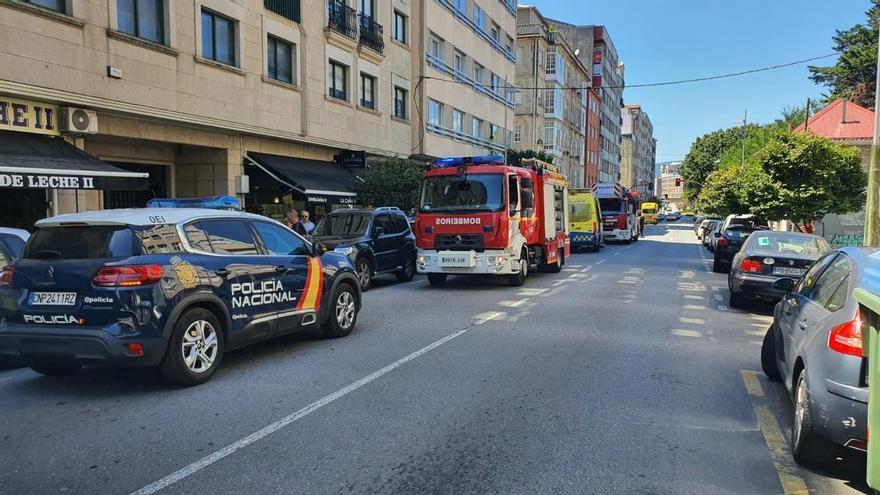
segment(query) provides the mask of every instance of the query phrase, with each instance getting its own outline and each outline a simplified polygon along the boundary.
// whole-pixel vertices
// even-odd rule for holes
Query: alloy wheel
[[[217,332],[209,322],[202,320],[197,320],[191,324],[183,334],[183,342],[181,348],[182,355],[187,368],[194,373],[203,373],[209,370],[213,365],[218,355],[219,344]]]
[[[369,286],[371,276],[371,272],[369,263],[363,260],[358,266],[357,274],[361,287],[365,288]]]
[[[346,290],[339,295],[336,302],[335,312],[338,325],[344,329],[348,329],[353,323],[356,312],[356,307],[354,299],[351,293]]]
[[[801,433],[803,425],[804,416],[807,405],[807,393],[805,381],[801,379],[799,379],[796,392],[795,401],[794,422],[792,436],[793,442],[795,447],[800,441]]]

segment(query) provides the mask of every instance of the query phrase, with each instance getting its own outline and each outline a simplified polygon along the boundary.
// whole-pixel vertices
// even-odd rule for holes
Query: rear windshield
[[[774,233],[762,233],[754,237],[751,243],[752,248],[757,250],[773,252],[784,254],[794,254],[813,255],[818,256],[830,251],[830,247],[824,239],[795,234],[772,232]]]
[[[66,227],[50,227],[38,229],[30,238],[23,254],[23,258],[30,259],[96,259],[129,257],[139,253],[139,245],[133,232],[128,226],[68,226]]]
[[[624,213],[624,202],[617,198],[603,198],[599,200],[600,204],[601,211],[605,214],[611,214]]]
[[[724,237],[728,239],[743,239],[747,238],[757,229],[741,228],[737,228],[735,229],[727,229],[724,233]]]

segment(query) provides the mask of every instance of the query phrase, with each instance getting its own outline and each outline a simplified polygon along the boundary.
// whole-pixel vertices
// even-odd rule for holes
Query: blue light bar
[[[448,157],[437,160],[434,165],[439,168],[458,167],[458,166],[475,165],[505,164],[505,157],[501,155],[488,155],[486,156],[462,157]]]
[[[219,196],[188,198],[155,198],[148,201],[146,206],[156,208],[202,208],[224,210],[241,210],[241,202],[237,197],[225,195],[217,195]]]

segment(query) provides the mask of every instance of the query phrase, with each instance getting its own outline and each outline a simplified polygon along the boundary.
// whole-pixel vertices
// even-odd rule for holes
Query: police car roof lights
[[[444,168],[457,167],[469,165],[488,165],[492,164],[501,165],[505,164],[505,158],[501,155],[488,155],[486,156],[462,157],[448,157],[437,160],[434,164],[436,168]]]
[[[146,206],[158,208],[201,208],[221,210],[241,210],[241,203],[239,199],[233,196],[225,195],[216,195],[218,196],[187,198],[155,198],[148,201]]]

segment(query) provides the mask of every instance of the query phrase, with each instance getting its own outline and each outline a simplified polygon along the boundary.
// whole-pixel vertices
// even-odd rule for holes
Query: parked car
[[[373,278],[380,275],[394,273],[400,282],[407,282],[413,279],[416,271],[416,260],[415,237],[406,216],[401,209],[390,207],[381,207],[373,210],[359,209],[347,209],[337,210],[323,217],[316,227],[312,237],[313,241],[349,258],[354,265],[362,290],[368,290],[372,285]]]
[[[717,239],[719,238],[722,231],[721,228],[723,221],[716,221],[706,237],[706,246],[710,252],[714,252],[716,244]]]
[[[747,300],[777,301],[785,294],[773,287],[774,282],[783,276],[798,280],[818,258],[831,251],[830,245],[821,236],[791,232],[778,232],[766,230],[752,232],[739,251],[734,257],[728,277],[728,286],[730,291],[729,306],[735,308],[742,307]]]
[[[720,228],[722,232],[726,230],[732,226],[738,225],[750,227],[755,226],[754,216],[750,214],[731,214],[723,219],[722,224]]]
[[[702,241],[703,247],[707,245],[706,241],[706,237],[710,232],[711,228],[717,220],[709,219],[704,219],[699,225],[696,230],[696,235]]]
[[[0,268],[4,267],[19,258],[30,235],[26,230],[11,228],[6,228],[0,227]]]
[[[782,381],[792,396],[794,411],[792,422],[791,449],[796,462],[818,466],[833,460],[839,446],[862,451],[867,447],[867,413],[868,391],[866,380],[866,360],[862,355],[862,335],[864,324],[853,296],[853,289],[864,284],[868,273],[880,270],[880,260],[876,249],[856,248],[842,248],[819,259],[796,284],[792,279],[783,278],[775,282],[776,289],[787,293],[775,308],[773,322],[764,338],[761,354],[762,368],[769,378]]]
[[[735,224],[723,230],[719,230],[712,234],[713,242],[713,250],[714,255],[713,264],[713,272],[724,272],[729,270],[734,257],[739,251],[742,246],[752,233],[759,230],[769,230],[765,227],[757,227]]]
[[[4,318],[0,319],[0,356],[22,361],[44,375],[66,375],[78,371],[84,364],[159,368],[166,380],[183,385],[196,385],[209,380],[219,367],[226,351],[262,340],[319,326],[326,337],[342,337],[354,330],[360,305],[360,285],[348,257],[333,252],[321,253],[314,246],[282,224],[257,215],[242,212],[184,208],[141,208],[90,212],[62,215],[38,221],[21,257],[0,272],[0,307],[4,307]]]
[[[667,221],[679,221],[681,218],[681,212],[679,211],[669,211],[671,212],[667,212],[666,217]]]

